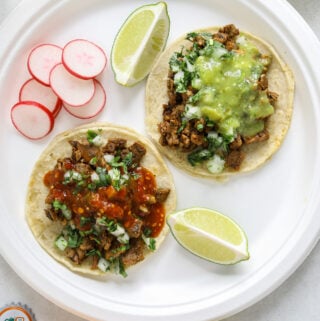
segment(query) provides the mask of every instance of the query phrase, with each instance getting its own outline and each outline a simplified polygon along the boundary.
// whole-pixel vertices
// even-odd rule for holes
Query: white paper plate
[[[0,196],[0,215],[1,253],[17,273],[36,290],[60,306],[83,317],[98,320],[167,320],[192,320],[217,319],[228,316],[252,304],[273,290],[297,268],[311,250],[318,238],[320,226],[319,211],[320,179],[319,131],[320,71],[319,58],[320,46],[316,38],[302,19],[285,1],[185,0],[167,0],[171,21],[170,41],[191,29],[234,22],[240,29],[252,32],[273,44],[292,68],[296,79],[296,91],[294,113],[291,127],[283,146],[270,162],[258,171],[223,184],[192,178],[172,167],[178,193],[178,207],[203,206],[214,208],[234,218],[247,231],[251,260],[234,266],[218,266],[199,259],[186,252],[169,236],[159,251],[144,263],[129,271],[129,278],[111,277],[110,281],[82,277],[69,271],[46,254],[34,239],[24,219],[24,202],[27,183],[33,164],[54,134],[82,123],[63,111],[59,116],[53,133],[47,138],[38,142],[29,141],[17,133],[10,121],[10,107],[17,100],[19,88],[28,77],[26,65],[27,54],[33,46],[45,42],[52,42],[62,46],[68,41],[75,38],[86,38],[100,44],[109,55],[116,32],[129,13],[146,2],[137,0],[39,1],[25,0],[10,16],[0,30],[0,60],[1,64],[0,95]],[[114,82],[110,65],[101,80],[107,90],[108,99],[107,107],[99,120],[106,120],[133,127],[143,133],[144,99],[144,82],[130,89],[122,87]]]

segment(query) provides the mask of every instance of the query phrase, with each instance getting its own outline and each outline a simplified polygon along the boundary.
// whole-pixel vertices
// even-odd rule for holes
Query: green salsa
[[[204,162],[210,172],[218,172],[223,170],[225,161],[229,151],[229,145],[239,136],[243,138],[249,138],[265,131],[265,119],[274,113],[274,108],[271,103],[266,90],[262,90],[263,86],[262,80],[265,76],[271,61],[271,57],[261,54],[256,46],[242,34],[236,36],[234,49],[228,50],[224,44],[214,40],[213,35],[209,33],[189,33],[186,38],[194,44],[188,49],[182,48],[181,52],[175,52],[172,56],[169,63],[173,78],[175,93],[188,96],[181,118],[181,125],[177,132],[177,136],[183,133],[186,124],[192,122],[197,124],[195,128],[199,133],[205,126],[204,143],[191,151],[188,155],[188,160],[193,167]],[[196,40],[199,36],[203,41],[203,45],[199,45]],[[202,123],[196,122],[202,119]]]
[[[212,50],[207,50],[204,55],[200,55],[195,61],[195,77],[192,82],[193,87],[199,90],[199,99],[195,105],[200,108],[201,116],[206,117],[217,125],[218,132],[223,135],[234,136],[236,132],[243,136],[252,136],[260,132],[264,129],[264,123],[263,119],[269,116],[274,112],[274,108],[270,103],[265,91],[257,90],[257,82],[265,68],[269,65],[270,59],[264,57],[259,53],[258,49],[249,42],[242,35],[237,51],[229,52],[221,45],[212,40]]]

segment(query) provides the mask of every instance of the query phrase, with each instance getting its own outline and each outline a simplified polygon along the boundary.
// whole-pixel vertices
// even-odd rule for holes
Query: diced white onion
[[[200,118],[201,116],[201,111],[199,107],[187,104],[185,108],[185,110],[184,117],[188,120],[195,118]]]
[[[68,170],[70,171],[65,172],[64,177],[65,179],[69,179],[72,175],[72,171]]]
[[[149,248],[150,245],[150,238],[145,236],[146,235],[142,234],[142,238],[145,243]]]
[[[117,237],[117,239],[120,243],[124,243],[125,244],[129,242],[129,236],[126,232],[125,230],[121,225],[117,224],[117,227],[115,231],[109,231],[113,236]]]
[[[68,245],[68,243],[66,239],[62,236],[60,236],[55,242],[56,247],[60,250],[63,251],[65,250]]]
[[[214,131],[210,131],[207,135],[208,138],[213,139],[218,139],[219,138],[218,133]]]
[[[114,157],[114,155],[110,154],[104,154],[104,158],[107,163],[111,163],[113,161]]]
[[[114,180],[119,180],[120,178],[120,174],[121,174],[119,170],[116,168],[114,168],[110,170],[109,169],[108,173],[111,179]]]
[[[223,171],[225,163],[225,160],[220,157],[220,156],[215,154],[210,160],[208,160],[206,164],[208,169],[211,173],[219,173]]]
[[[195,70],[195,66],[191,64],[187,58],[185,57],[184,56],[184,61],[185,61],[187,66],[187,70],[190,72],[194,72]]]
[[[214,54],[215,57],[219,58],[229,52],[228,51],[228,50],[224,48],[220,47],[219,47],[215,49]]]
[[[124,174],[123,176],[122,174],[122,178],[125,180],[128,180],[129,178],[128,174]]]
[[[110,232],[111,234],[117,237],[122,235],[126,233],[124,228],[118,224],[117,225],[117,229],[114,231]]]
[[[184,78],[184,72],[180,70],[180,71],[177,72],[174,76],[174,83],[177,83]]]
[[[123,243],[121,244],[126,244],[128,243],[130,239],[128,234],[126,233],[118,237],[117,238],[118,242]]]
[[[65,171],[64,178],[66,179],[70,179],[78,181],[82,180],[82,176],[79,172],[71,170],[70,170],[66,172]]]
[[[99,177],[97,173],[95,172],[94,171],[91,175],[91,180],[92,182],[99,181]]]
[[[102,258],[100,258],[98,262],[98,267],[102,272],[106,272],[108,269],[110,265],[110,264],[106,259]]]
[[[105,144],[106,142],[104,138],[100,135],[96,135],[92,140],[92,143],[96,146],[101,146]]]
[[[236,39],[236,43],[239,44],[245,44],[247,40],[244,36],[240,36]]]

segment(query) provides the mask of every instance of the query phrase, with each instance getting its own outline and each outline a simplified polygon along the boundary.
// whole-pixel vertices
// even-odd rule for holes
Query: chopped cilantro
[[[87,139],[90,144],[93,144],[93,141],[96,136],[98,136],[98,133],[90,129],[87,131]]]
[[[72,229],[69,225],[63,230],[65,230],[65,234],[67,238],[68,243],[68,247],[72,248],[76,248],[82,243],[83,239],[80,233],[77,229]]]
[[[208,160],[211,156],[212,158],[213,153],[207,149],[201,149],[199,150],[197,149],[189,154],[188,154],[187,158],[189,162],[192,166],[194,166],[204,161],[204,160]]]
[[[147,231],[145,228],[143,235],[142,233],[142,238],[145,243],[147,246],[151,251],[155,251],[156,247],[156,240],[154,238],[150,237],[149,237],[151,233],[151,231],[149,228]],[[149,231],[150,230],[150,233]]]
[[[177,132],[179,134],[184,130],[187,124],[187,120],[186,119],[182,119],[181,122],[181,124]]]
[[[111,179],[105,168],[99,167],[98,168],[97,166],[96,171],[99,177],[99,181],[95,182],[98,187],[103,186],[109,186],[111,183]]]
[[[126,169],[134,164],[132,164],[133,160],[133,154],[134,153],[130,152],[127,154],[126,155],[123,160],[124,166],[125,164]]]
[[[91,218],[89,217],[81,216],[80,219],[80,225],[81,227],[87,224],[87,223],[91,222]]]
[[[122,275],[124,278],[127,277],[127,273],[126,273],[124,265],[121,258],[119,257],[118,257],[110,260],[113,269],[115,273]]]
[[[194,104],[195,103],[198,101],[199,101],[200,98],[202,93],[201,90],[199,91],[195,94],[189,97],[191,98],[188,99],[188,103]]]
[[[105,216],[101,218],[97,218],[96,222],[97,222],[98,226],[99,225],[105,226],[109,232],[113,232],[117,230],[118,227],[116,221],[112,220],[110,220],[106,217]]]
[[[199,32],[201,33],[195,32],[191,32],[187,34],[186,39],[191,41],[195,41],[194,40],[197,36],[201,36],[203,38],[207,41],[211,39],[212,39],[212,34],[207,32]]]
[[[98,161],[98,158],[97,157],[93,157],[89,162],[90,165],[96,165]]]
[[[154,238],[150,238],[149,246],[148,247],[151,251],[155,251],[156,249],[156,240]]]
[[[199,123],[199,125],[198,123],[196,127],[197,131],[202,132],[204,128],[204,125],[201,123]]]
[[[120,156],[115,156],[109,163],[113,168],[116,167],[121,167],[123,166],[123,162],[121,161],[119,160],[121,160]]]
[[[119,270],[120,276],[121,274],[124,278],[127,277],[127,273],[126,273],[124,265],[121,259],[121,258],[118,259],[119,263]]]
[[[98,257],[102,257],[101,253],[100,251],[96,249],[93,249],[89,251],[84,255],[88,256],[92,256],[97,255]]]
[[[70,220],[72,218],[72,214],[71,210],[67,207],[67,205],[63,203],[58,200],[54,200],[52,203],[52,205],[55,211],[59,211],[60,210],[64,217],[68,220]]]
[[[118,247],[112,250],[112,253],[116,254],[120,252],[123,252],[129,249],[130,247],[129,243],[127,244],[125,244]]]
[[[147,237],[149,237],[151,235],[152,231],[150,228],[146,227],[145,229],[144,227],[143,234]]]

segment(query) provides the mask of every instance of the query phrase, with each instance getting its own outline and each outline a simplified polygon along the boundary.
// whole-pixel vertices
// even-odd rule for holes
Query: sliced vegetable
[[[61,235],[56,239],[55,244],[56,246],[59,250],[63,251],[67,248],[68,244],[68,241]]]
[[[155,4],[150,4],[142,6],[133,11],[123,24],[120,29],[115,39],[112,50],[111,57],[111,62],[116,81],[121,85],[130,86],[134,85],[146,77],[149,72],[164,48],[166,44],[170,26],[170,20],[168,14],[166,3],[161,1]]]
[[[125,244],[129,242],[129,236],[126,232],[124,228],[118,223],[112,220],[109,220],[105,217],[101,218],[98,218],[96,221],[97,224],[106,227],[109,233],[116,237],[119,242]]]
[[[60,99],[67,104],[74,106],[82,106],[86,104],[93,98],[95,91],[95,83],[92,79],[86,80],[76,77],[69,73],[66,69],[62,63],[57,65],[51,70],[50,77],[50,85],[55,93]]]
[[[22,84],[19,93],[19,103],[12,107],[11,117],[14,127],[25,136],[32,139],[39,139],[45,136],[52,130],[53,126],[52,115],[54,119],[59,113],[63,105],[68,113],[80,119],[88,119],[96,116],[104,109],[106,102],[106,93],[101,83],[93,78],[103,71],[107,63],[107,59],[106,55],[102,49],[94,43],[84,39],[76,39],[69,42],[62,48],[54,44],[46,43],[38,45],[32,49],[28,56],[27,63],[27,67],[33,78],[29,79]],[[17,113],[16,108],[21,106],[27,101],[28,110],[33,106],[31,114],[26,109]],[[47,119],[39,125],[36,124],[38,116]],[[28,117],[22,123],[22,114],[28,114]],[[38,109],[35,118],[34,105]],[[43,108],[48,109],[48,113]]]
[[[45,85],[50,86],[49,75],[52,69],[56,64],[61,63],[62,57],[62,48],[56,45],[52,44],[41,44],[32,49],[28,57],[28,61],[27,63],[28,69],[31,75],[40,82]]]
[[[142,233],[142,238],[145,243],[151,251],[155,251],[156,249],[156,240],[154,238],[148,237],[143,234]]]
[[[84,105],[79,107],[72,106],[66,103],[63,104],[64,108],[72,115],[78,118],[83,119],[87,119],[92,118],[98,115],[104,109],[106,102],[106,94],[104,89],[101,84],[98,80],[94,80],[95,86],[95,92],[93,97],[88,103]]]
[[[66,204],[59,202],[61,201],[55,200],[54,199],[53,204],[52,204],[55,210],[61,210],[61,212],[66,219],[69,220],[72,218],[72,213],[70,209],[68,208]]]
[[[11,119],[14,126],[21,134],[30,139],[34,139],[34,140],[42,138],[49,134],[53,128],[54,124],[54,117],[48,108],[36,102],[30,101],[23,101],[14,105],[11,110]]]
[[[19,94],[19,101],[34,101],[39,103],[47,107],[52,113],[55,118],[61,109],[62,102],[53,91],[50,87],[44,85],[36,80],[31,78],[24,83],[21,88]]]
[[[218,155],[216,153],[212,158],[207,161],[206,165],[209,171],[209,172],[214,173],[219,173],[223,171],[225,163],[225,160]]]
[[[98,268],[103,272],[107,272],[110,266],[110,264],[106,259],[102,258],[100,258],[98,262]]]
[[[81,78],[86,79],[90,79],[95,77],[101,73],[104,69],[107,63],[107,59],[105,54],[103,50],[95,44],[87,40],[83,39],[75,39],[66,44],[63,50],[62,57],[62,61],[67,70],[74,75]]]

